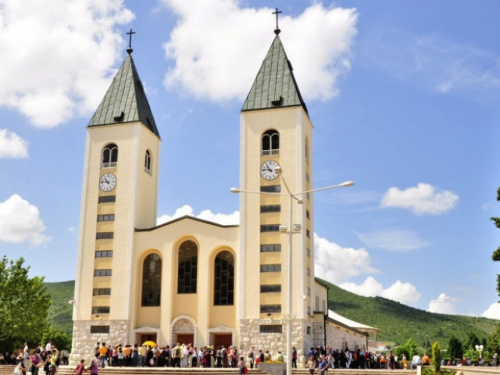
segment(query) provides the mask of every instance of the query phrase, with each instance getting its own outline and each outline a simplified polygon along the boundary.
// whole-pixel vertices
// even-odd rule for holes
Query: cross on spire
[[[129,35],[129,46],[127,50],[127,53],[130,54],[134,51],[133,50],[131,46],[132,39],[132,35],[136,33],[131,29],[130,30],[128,33],[125,34]]]
[[[277,7],[275,11],[275,12],[271,13],[276,15],[276,29],[274,31],[277,36],[280,32],[280,30],[278,26],[278,17],[280,13],[281,15],[282,11],[279,11]]]

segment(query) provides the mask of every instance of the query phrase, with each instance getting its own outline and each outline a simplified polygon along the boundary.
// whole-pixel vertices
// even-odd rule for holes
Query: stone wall
[[[367,336],[362,333],[357,333],[351,330],[331,324],[332,323],[327,323],[326,332],[327,340],[327,344],[334,349],[345,350],[346,346],[351,350],[366,347],[367,343]]]
[[[286,337],[287,339],[287,320],[273,319],[248,319],[244,320],[240,320],[240,336],[239,349],[240,353],[245,356],[253,345],[256,350],[268,350],[273,358],[280,351],[284,356],[286,361],[287,355],[286,351],[287,347]],[[292,319],[292,347],[295,347],[298,353],[298,364],[305,363],[305,358],[304,353],[307,353],[310,347],[314,345],[313,328],[313,323],[299,319]],[[260,333],[260,325],[282,325],[282,333]],[[307,327],[309,326],[311,330],[311,334],[307,334]]]
[[[325,346],[325,335],[324,324],[315,322],[312,327],[313,331],[313,337],[315,346]]]
[[[129,329],[129,321],[121,320],[105,320],[101,321],[74,321],[73,326],[73,335],[72,348],[70,356],[70,365],[75,366],[79,360],[84,359],[86,364],[88,364],[94,353],[94,349],[96,342],[104,342],[108,345],[116,345],[120,343],[124,345],[128,343]],[[90,331],[91,326],[109,326],[110,330],[109,334],[100,333],[96,334],[91,334]]]

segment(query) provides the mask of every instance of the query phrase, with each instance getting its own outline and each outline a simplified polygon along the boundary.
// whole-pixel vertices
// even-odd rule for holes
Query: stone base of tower
[[[269,351],[273,359],[277,355],[279,350],[287,359],[287,320],[283,319],[240,319],[239,346],[239,350],[245,357],[252,346],[255,346],[255,350]],[[301,319],[295,319],[291,321],[292,341],[292,347],[296,348],[298,356],[298,365],[305,363],[305,356],[310,347],[314,345],[314,339],[312,331],[313,323],[309,321]],[[263,333],[261,327],[264,326],[281,326],[282,333]],[[322,343],[317,343],[317,345],[322,345]]]
[[[73,333],[72,348],[69,360],[70,366],[74,366],[82,359],[84,359],[87,365],[93,356],[96,342],[104,342],[110,345],[124,344],[128,343],[129,329],[129,321],[125,320],[108,320],[98,321],[92,320],[84,321],[73,321]],[[91,333],[91,327],[109,327],[109,333]],[[98,328],[93,328],[97,331],[101,330]]]

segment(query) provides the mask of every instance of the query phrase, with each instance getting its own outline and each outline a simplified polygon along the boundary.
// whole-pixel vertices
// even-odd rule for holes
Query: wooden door
[[[194,339],[194,334],[177,334],[177,338],[176,343],[185,344],[193,344],[194,346],[197,345],[193,343]]]
[[[152,341],[156,343],[157,343],[156,338],[157,340],[157,335],[153,333],[150,333],[146,334],[141,334],[141,342],[138,344],[142,345],[144,342],[148,341]]]
[[[214,334],[214,344],[215,348],[216,348],[223,345],[226,349],[227,348],[230,346],[232,346],[232,334]]]

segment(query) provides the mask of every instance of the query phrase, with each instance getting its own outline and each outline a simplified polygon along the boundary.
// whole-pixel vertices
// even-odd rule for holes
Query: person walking
[[[297,368],[297,351],[295,347],[293,347],[292,354],[292,368]]]

